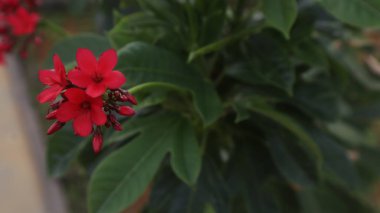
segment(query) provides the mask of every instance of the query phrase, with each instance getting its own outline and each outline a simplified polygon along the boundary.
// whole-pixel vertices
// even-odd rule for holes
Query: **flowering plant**
[[[130,106],[119,106],[119,102],[128,102],[132,104],[137,104],[136,99],[130,94],[120,88],[126,80],[123,74],[118,71],[112,71],[117,62],[117,57],[116,52],[112,49],[105,52],[100,56],[98,62],[90,50],[86,49],[78,49],[77,54],[77,60],[78,66],[66,74],[65,68],[61,60],[58,55],[54,55],[54,70],[41,70],[39,74],[40,81],[48,87],[37,96],[39,103],[51,102],[49,112],[45,118],[49,120],[57,120],[50,127],[47,132],[48,135],[52,134],[62,128],[66,122],[73,120],[73,126],[75,134],[84,137],[93,133],[93,139],[92,141],[94,153],[98,153],[102,146],[103,140],[101,128],[103,126],[109,127],[112,126],[115,130],[122,131],[120,123],[116,119],[114,113],[118,113],[125,116],[133,116],[135,112]],[[61,95],[61,99],[55,102],[54,101]],[[93,127],[95,124],[95,131]]]
[[[380,4],[378,0],[365,1],[349,0],[230,0],[140,0],[136,1],[102,1],[105,23],[116,23],[108,25],[106,35],[83,34],[66,36],[51,49],[55,69],[39,71],[39,79],[46,87],[38,96],[39,102],[51,104],[46,118],[56,120],[48,130],[49,138],[47,153],[49,172],[54,176],[63,176],[74,163],[84,169],[89,178],[87,198],[88,211],[92,213],[145,212],[189,212],[193,213],[230,212],[333,212],[356,213],[373,212],[376,206],[368,199],[371,187],[379,178],[380,149],[374,135],[370,133],[374,117],[378,116],[379,84],[377,57],[379,54],[377,32],[362,29],[380,25]],[[72,121],[73,129],[62,125]]]

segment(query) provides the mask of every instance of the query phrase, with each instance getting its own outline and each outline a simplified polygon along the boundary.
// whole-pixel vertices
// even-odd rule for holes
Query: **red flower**
[[[33,12],[29,13],[25,8],[21,7],[19,7],[16,12],[12,14],[7,17],[8,21],[12,28],[12,31],[14,35],[25,35],[33,33],[35,30],[36,25],[40,18],[40,17],[37,13],[33,13]]]
[[[25,1],[28,5],[30,8],[34,8],[39,5],[41,4],[41,0],[25,0]]]
[[[93,98],[87,95],[84,90],[77,88],[71,88],[66,91],[63,96],[68,100],[59,107],[56,116],[58,121],[62,122],[66,122],[73,119],[73,125],[74,131],[77,135],[82,136],[86,136],[91,133],[93,128],[93,124],[100,126],[105,124],[107,119],[105,112],[103,110],[103,102],[102,97]]]
[[[49,87],[41,92],[37,97],[38,101],[41,103],[54,101],[56,98],[68,84],[66,78],[66,73],[65,68],[61,60],[58,55],[54,55],[53,59],[54,63],[54,70],[43,70],[39,71],[39,79],[41,82]]]
[[[104,94],[107,88],[112,89],[117,89],[125,83],[126,79],[122,73],[118,71],[113,70],[117,63],[117,55],[114,49],[110,49],[100,55],[98,62],[91,51],[87,49],[78,49],[76,56],[76,58],[78,65],[78,69],[71,71],[68,76],[71,82],[75,85],[82,88],[86,88],[86,92],[89,96],[94,97],[98,97]]]
[[[0,10],[3,12],[12,12],[15,8],[19,7],[19,1],[17,0],[1,0],[0,3]]]

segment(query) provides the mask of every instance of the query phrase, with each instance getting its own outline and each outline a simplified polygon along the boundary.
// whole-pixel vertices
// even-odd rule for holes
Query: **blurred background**
[[[38,70],[52,67],[52,54],[55,48],[54,44],[64,38],[67,34],[74,35],[86,32],[93,32],[104,35],[113,25],[118,15],[114,13],[113,8],[125,1],[111,0],[107,1],[85,0],[43,0],[38,10],[47,22],[43,23],[47,30],[41,31],[40,36],[43,43],[36,45],[31,45],[28,50],[28,57],[24,60],[17,54],[8,54],[6,58],[6,65],[0,66],[0,117],[0,178],[0,213],[17,213],[21,212],[38,213],[48,212],[61,213],[71,212],[76,213],[87,212],[86,203],[86,194],[89,177],[87,172],[76,162],[62,162],[62,166],[72,165],[65,176],[58,178],[53,178],[62,174],[51,172],[51,176],[47,174],[46,157],[54,160],[54,156],[46,156],[45,152],[46,142],[64,137],[68,140],[71,136],[60,134],[46,138],[44,131],[50,126],[44,119],[47,107],[37,103],[35,97],[43,88],[37,78]],[[380,77],[380,63],[378,59],[380,55],[380,30],[366,29],[359,32],[349,40],[352,47],[367,50],[355,55],[355,59],[361,62],[363,66],[353,71],[352,75],[367,88],[379,88],[379,84],[373,80]],[[380,99],[375,104],[365,105],[356,114],[365,121],[372,119],[370,129],[365,136],[371,143],[378,144],[380,139]],[[367,201],[380,208],[380,182],[375,174],[369,178],[376,177],[370,191]],[[362,172],[367,171],[365,167],[370,167],[380,173],[379,156],[375,153],[364,162]],[[354,141],[358,136],[356,131],[345,126],[336,126],[336,132]],[[339,31],[339,26],[332,26],[326,23],[320,23],[318,27],[327,31],[332,27],[336,32],[336,38],[347,36],[346,32]],[[346,151],[349,157],[353,162],[360,157],[356,151]],[[122,13],[128,13],[134,11],[134,2],[131,1]],[[72,138],[68,143],[79,143],[80,139]],[[360,91],[356,91],[358,97],[364,96]],[[348,59],[347,65],[355,67],[355,63],[351,65]],[[374,99],[378,99],[378,95],[373,95]],[[74,153],[67,153],[69,158]],[[339,47],[340,43],[336,41],[336,46]],[[64,29],[57,28],[56,25]],[[128,212],[137,212],[133,210]]]

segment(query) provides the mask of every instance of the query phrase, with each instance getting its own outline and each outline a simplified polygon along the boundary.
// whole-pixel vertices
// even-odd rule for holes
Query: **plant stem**
[[[188,63],[192,62],[194,59],[202,55],[213,52],[219,50],[232,43],[253,33],[257,32],[262,29],[260,28],[262,27],[253,27],[241,31],[237,33],[215,42],[200,48],[194,51],[190,52],[188,59]]]
[[[147,82],[133,87],[129,89],[128,88],[128,92],[134,95],[135,94],[147,89],[154,88],[156,87],[167,88],[182,91],[182,89],[172,84],[163,82]]]

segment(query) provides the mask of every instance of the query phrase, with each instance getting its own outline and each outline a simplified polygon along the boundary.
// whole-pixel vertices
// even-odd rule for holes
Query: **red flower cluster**
[[[136,99],[128,92],[120,88],[127,80],[121,72],[113,70],[117,63],[117,55],[115,50],[111,49],[102,53],[98,61],[90,50],[86,49],[78,49],[76,56],[77,66],[66,75],[65,67],[58,55],[54,55],[53,59],[54,63],[54,69],[50,70],[43,70],[39,71],[39,80],[48,87],[40,93],[36,99],[41,103],[50,102],[50,108],[45,118],[49,120],[56,120],[47,131],[47,134],[52,134],[62,128],[66,122],[73,120],[73,128],[75,134],[83,137],[93,134],[93,139],[92,141],[94,152],[98,153],[101,149],[103,141],[101,126],[108,128],[112,126],[116,130],[120,131],[122,127],[115,117],[115,113],[125,116],[132,116],[136,113],[130,106],[120,105],[122,103],[128,102],[134,105],[138,104]]]
[[[40,17],[37,13],[33,12],[38,4],[38,0],[0,0],[0,64],[4,62],[4,54],[10,52],[13,48],[16,41],[18,37],[23,36],[29,36],[24,40],[20,50],[21,55],[25,55],[27,44],[31,42],[34,38],[38,40],[38,36],[34,35],[35,29]]]

